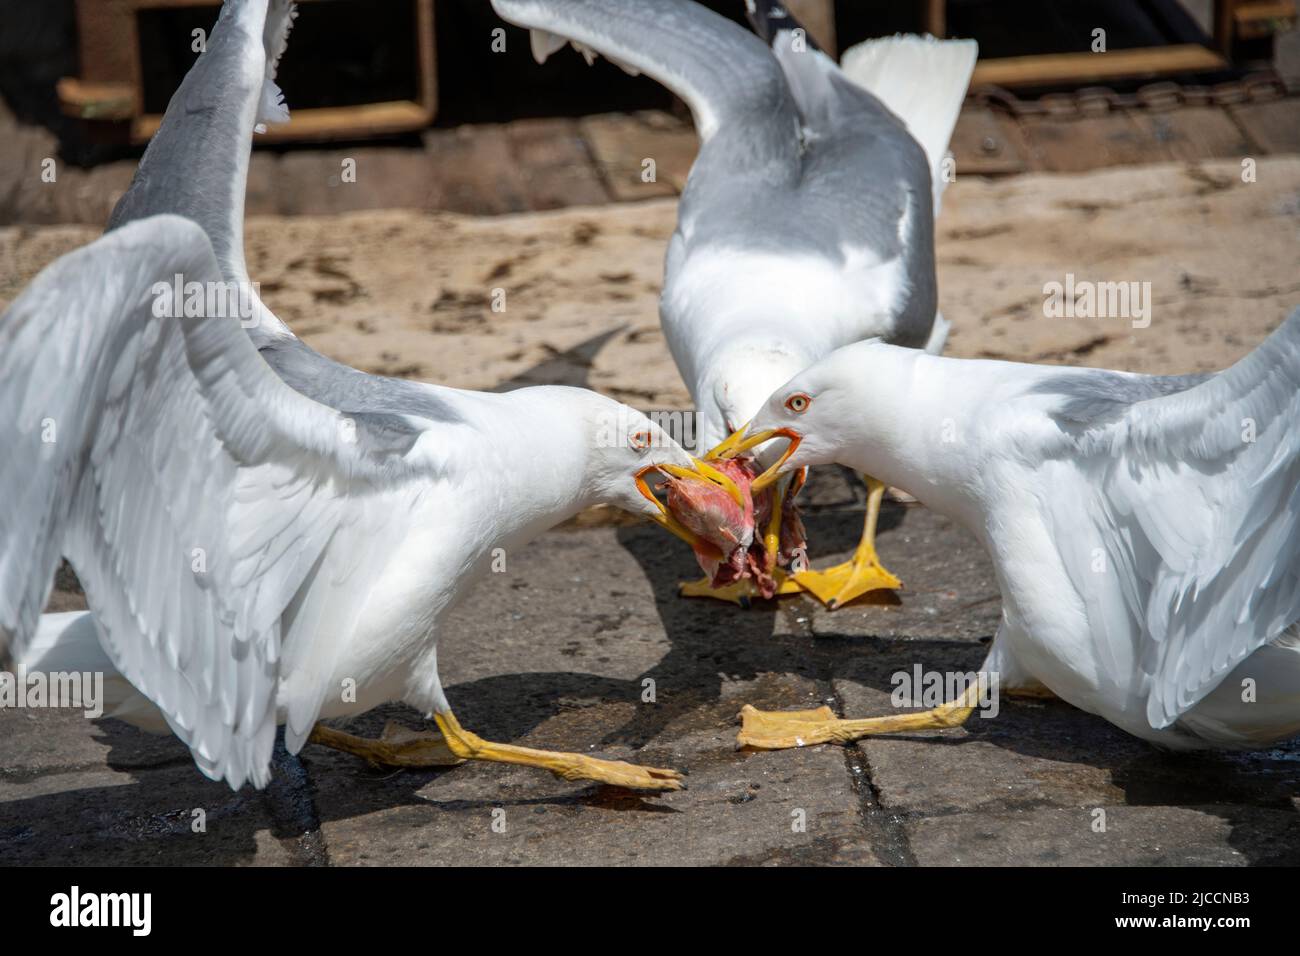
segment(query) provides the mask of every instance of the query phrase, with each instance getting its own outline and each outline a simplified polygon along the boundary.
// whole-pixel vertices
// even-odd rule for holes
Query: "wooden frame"
[[[127,123],[131,142],[144,142],[151,138],[161,123],[161,114],[145,114],[138,18],[142,10],[202,6],[220,7],[220,0],[77,0],[76,12],[81,60],[81,77],[60,79],[57,90],[64,113],[95,122]],[[417,99],[381,102],[342,107],[291,109],[290,123],[271,127],[257,141],[328,140],[416,130],[429,125],[436,115],[437,97],[432,0],[408,0],[414,6],[417,49]],[[297,0],[301,4],[323,0]]]
[[[972,88],[987,85],[1010,87],[1028,87],[1060,84],[1101,82],[1124,78],[1214,71],[1227,68],[1234,37],[1235,15],[1240,0],[1214,0],[1213,48],[1194,43],[1111,51],[1104,54],[1085,52],[1048,54],[980,60],[976,65],[971,82]],[[939,38],[946,35],[946,3],[942,0],[923,0],[924,30]]]

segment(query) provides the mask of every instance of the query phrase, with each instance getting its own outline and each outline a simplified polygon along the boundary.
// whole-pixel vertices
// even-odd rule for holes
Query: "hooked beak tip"
[[[751,491],[761,491],[776,481],[780,476],[782,470],[798,448],[803,436],[792,428],[776,428],[759,432],[744,440],[741,444],[742,450],[762,444],[774,438],[781,437],[789,439],[789,444],[779,459],[751,483]]]

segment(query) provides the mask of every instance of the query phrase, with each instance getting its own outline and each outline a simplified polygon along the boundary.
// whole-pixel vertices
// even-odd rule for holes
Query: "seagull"
[[[695,546],[698,542],[648,486],[654,473],[719,486],[741,503],[735,482],[693,458],[642,413],[585,389],[551,386],[483,393],[370,375],[321,357],[302,344],[260,303],[243,298],[242,193],[249,143],[268,79],[263,41],[276,38],[264,0],[228,2],[204,52],[168,108],[164,123],[108,234],[46,267],[0,319],[0,606],[0,654],[23,672],[55,661],[68,670],[107,669],[123,716],[166,726],[189,746],[199,769],[212,779],[266,786],[277,724],[294,754],[310,739],[382,763],[422,767],[477,759],[542,767],[563,777],[652,790],[681,789],[681,775],[672,770],[485,741],[458,724],[438,677],[437,642],[447,611],[504,555],[586,507],[603,503],[648,517]],[[366,740],[316,723],[398,699],[432,715],[439,731]],[[84,587],[91,613],[41,618],[60,555],[68,558]],[[194,210],[203,222],[148,207],[170,204]]]
[[[589,59],[599,53],[631,72],[644,72],[680,96],[690,107],[701,145],[680,201],[677,227],[667,250],[660,314],[664,335],[697,409],[700,447],[709,448],[755,415],[769,394],[799,371],[847,343],[870,338],[940,352],[949,326],[937,310],[933,233],[947,147],[976,59],[976,43],[904,36],[870,41],[845,53],[843,69],[819,49],[782,7],[769,0],[748,0],[750,19],[771,44],[690,0],[492,0],[502,19],[531,29],[531,50],[540,62],[569,40]],[[806,589],[834,608],[872,589],[901,586],[875,555],[875,527],[885,485],[867,475],[867,515],[860,543],[852,561],[823,571],[805,570],[784,581],[778,594]],[[715,590],[707,580],[684,585],[683,594],[746,602],[755,595],[749,581]]]
[[[1161,377],[1102,370],[942,358],[882,343],[859,343],[842,348],[776,390],[735,447],[741,450],[781,436],[790,440],[780,460],[754,482],[765,488],[784,470],[832,462],[871,471],[967,528],[991,555],[1000,585],[1004,617],[981,670],[1002,689],[1042,688],[1142,739],[1170,749],[1257,748],[1300,734],[1300,421],[1300,315],[1299,308],[1252,353],[1219,374]],[[740,743],[766,749],[859,738],[868,734],[959,725],[973,706],[972,688],[958,699],[924,713],[846,720],[825,709],[789,713],[744,709]]]

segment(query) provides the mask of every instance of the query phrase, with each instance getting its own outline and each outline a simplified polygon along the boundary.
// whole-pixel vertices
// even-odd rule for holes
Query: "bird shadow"
[[[551,354],[544,360],[499,383],[490,391],[507,392],[526,387],[541,385],[560,385],[590,388],[590,376],[596,358],[602,349],[613,339],[626,331],[628,325],[624,324],[609,330],[601,332],[563,351],[550,347]]]

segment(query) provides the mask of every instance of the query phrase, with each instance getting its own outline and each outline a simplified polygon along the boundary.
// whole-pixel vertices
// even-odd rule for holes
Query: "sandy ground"
[[[1082,175],[1032,174],[1005,180],[958,179],[945,196],[938,237],[941,308],[953,324],[949,355],[1090,365],[1157,373],[1217,369],[1246,353],[1300,301],[1300,157],[1260,158],[1255,183],[1244,182],[1237,161],[1118,168]],[[258,217],[247,223],[247,259],[271,307],[315,348],[362,369],[472,388],[545,382],[583,383],[643,408],[686,407],[690,401],[660,335],[657,313],[664,247],[675,222],[675,199],[484,219],[396,210],[294,218]],[[1127,318],[1050,318],[1044,315],[1044,282],[1064,282],[1068,272],[1078,280],[1151,282],[1150,327],[1135,329]],[[6,304],[49,260],[96,236],[89,226],[0,228],[0,305]]]

